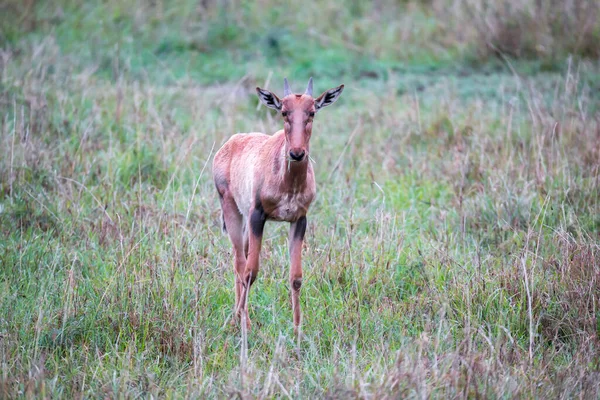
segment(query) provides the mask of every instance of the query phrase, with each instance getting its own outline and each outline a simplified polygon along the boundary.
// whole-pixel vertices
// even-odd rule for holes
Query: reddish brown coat
[[[297,332],[300,322],[299,294],[302,282],[301,251],[307,223],[306,215],[316,193],[314,173],[309,159],[313,117],[322,108],[333,103],[343,91],[343,85],[325,92],[315,100],[312,96],[312,77],[305,94],[292,94],[285,79],[285,96],[282,100],[269,91],[257,88],[258,97],[266,106],[280,111],[283,118],[284,128],[271,136],[260,133],[240,133],[232,136],[216,154],[213,163],[213,178],[220,198],[223,215],[223,224],[229,235],[234,248],[235,268],[236,315],[241,315],[249,326],[246,299],[248,289],[257,276],[259,269],[259,257],[265,220],[286,221],[291,223],[289,245],[291,263],[290,274],[294,327]]]

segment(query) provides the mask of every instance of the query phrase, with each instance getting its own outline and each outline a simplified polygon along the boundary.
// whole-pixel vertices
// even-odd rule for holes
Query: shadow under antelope
[[[312,95],[313,85],[311,77],[304,95],[292,93],[288,81],[284,78],[284,97],[281,99],[271,92],[257,87],[256,91],[261,102],[266,106],[280,112],[283,120],[283,128],[271,136],[261,133],[239,133],[232,136],[215,155],[213,163],[213,177],[222,208],[223,227],[228,233],[234,249],[235,279],[235,318],[245,317],[248,329],[250,325],[246,301],[249,289],[259,273],[259,257],[264,226],[267,220],[284,221],[290,222],[289,251],[291,261],[290,280],[294,329],[297,334],[301,316],[299,298],[302,281],[301,253],[307,223],[306,214],[316,192],[314,173],[309,158],[310,151],[309,144],[315,114],[321,109],[335,102],[344,89],[344,84],[328,90],[315,99]]]

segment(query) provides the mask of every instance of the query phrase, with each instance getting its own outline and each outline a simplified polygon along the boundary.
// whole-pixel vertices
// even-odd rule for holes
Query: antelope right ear
[[[267,90],[262,89],[258,87],[256,89],[259,99],[266,107],[274,109],[280,111],[282,107],[281,100],[273,93]]]
[[[335,88],[330,89],[323,93],[317,98],[315,100],[315,107],[318,112],[322,108],[332,104],[336,101],[341,94],[344,88],[343,84]]]

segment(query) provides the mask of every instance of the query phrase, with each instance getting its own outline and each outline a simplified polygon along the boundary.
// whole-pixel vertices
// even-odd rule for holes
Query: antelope
[[[291,294],[294,331],[297,335],[301,318],[299,299],[303,276],[301,261],[303,242],[307,225],[306,213],[316,194],[315,177],[309,158],[310,153],[309,142],[311,137],[314,117],[321,109],[334,103],[343,91],[344,84],[328,90],[313,99],[313,81],[310,77],[305,94],[293,94],[286,77],[284,83],[284,95],[281,99],[271,92],[257,87],[256,92],[262,104],[281,113],[283,129],[270,136],[262,133],[239,133],[232,136],[215,155],[213,163],[213,177],[221,205],[223,230],[228,233],[234,252],[235,278],[235,310],[233,322],[245,319],[246,328],[250,328],[247,300],[248,292],[258,275],[260,254],[264,225],[267,220],[290,222],[289,243],[289,252],[291,264],[289,278]]]

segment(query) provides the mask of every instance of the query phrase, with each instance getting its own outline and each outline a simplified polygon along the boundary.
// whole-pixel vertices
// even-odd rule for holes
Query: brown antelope
[[[261,102],[266,106],[280,112],[283,120],[283,129],[271,136],[261,133],[239,133],[232,136],[215,155],[213,165],[213,177],[221,204],[223,228],[228,233],[234,249],[235,275],[235,318],[245,317],[247,326],[250,327],[246,302],[249,289],[259,273],[259,257],[264,225],[267,220],[284,221],[290,222],[289,251],[291,261],[290,278],[294,329],[297,334],[301,316],[299,300],[302,277],[301,254],[307,222],[306,214],[316,192],[314,172],[309,159],[309,143],[312,131],[313,118],[320,109],[335,102],[342,92],[344,85],[328,90],[315,99],[312,95],[313,85],[310,77],[305,94],[293,94],[287,80],[284,78],[284,97],[281,99],[271,92],[257,87],[256,91]]]

